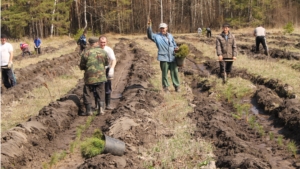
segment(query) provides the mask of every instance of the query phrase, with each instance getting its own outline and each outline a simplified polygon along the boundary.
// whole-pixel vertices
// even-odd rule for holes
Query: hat
[[[164,28],[168,27],[166,23],[160,23],[159,28]]]
[[[225,24],[224,22],[223,27],[228,27],[229,29],[230,25],[231,24],[226,23]]]
[[[93,44],[99,41],[98,37],[90,37],[88,40],[89,44]]]

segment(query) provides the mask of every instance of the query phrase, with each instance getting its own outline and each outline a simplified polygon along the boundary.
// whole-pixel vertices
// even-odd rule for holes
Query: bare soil
[[[49,162],[54,153],[66,150],[67,154],[66,158],[58,163],[54,168],[77,168],[81,169],[112,168],[145,168],[143,159],[138,158],[160,137],[172,137],[172,133],[165,128],[157,119],[153,118],[152,113],[157,106],[165,103],[161,91],[155,90],[148,80],[156,73],[150,64],[153,60],[146,51],[133,41],[121,38],[114,48],[118,61],[113,82],[112,100],[114,109],[101,116],[96,116],[87,130],[82,133],[81,140],[91,136],[95,129],[100,129],[107,135],[125,142],[126,146],[125,154],[121,156],[114,156],[110,154],[102,154],[89,159],[82,158],[79,153],[69,153],[71,143],[75,141],[78,126],[85,124],[88,117],[79,115],[84,111],[82,96],[83,80],[78,81],[77,86],[59,99],[40,110],[39,115],[32,118],[1,134],[1,164],[5,169],[14,168],[19,169],[26,168],[42,168],[43,164]],[[193,45],[200,41],[196,38],[185,36],[175,36],[178,41],[188,43],[194,57],[187,58],[185,67],[180,68],[180,72],[184,73],[186,81],[191,81],[194,97],[192,104],[196,105],[193,111],[188,114],[188,118],[192,118],[197,127],[193,134],[194,139],[203,138],[212,142],[215,147],[214,151],[217,168],[245,168],[261,169],[274,168],[279,169],[300,168],[300,162],[298,156],[294,157],[284,146],[280,146],[275,140],[282,135],[285,146],[290,140],[295,141],[298,146],[300,142],[300,103],[293,91],[289,89],[288,84],[281,84],[277,79],[265,79],[259,76],[248,73],[246,69],[233,69],[232,78],[239,77],[252,82],[255,87],[255,94],[244,99],[259,111],[253,113],[264,128],[264,136],[251,127],[247,121],[234,118],[231,113],[236,111],[232,103],[225,99],[218,100],[211,90],[216,84],[206,81],[201,81],[198,77],[205,77],[209,75],[218,76],[218,66],[215,61],[203,56],[202,52],[196,49]],[[2,104],[6,104],[11,100],[20,98],[24,92],[45,83],[42,79],[67,73],[70,66],[78,65],[78,58],[74,57],[75,53],[71,53],[52,60],[46,60],[40,63],[15,71],[20,82],[16,87],[2,92]],[[255,56],[250,46],[240,46],[241,50],[251,57]],[[214,45],[214,38],[208,39],[203,38],[201,42]],[[275,139],[271,140],[267,134],[273,131]]]

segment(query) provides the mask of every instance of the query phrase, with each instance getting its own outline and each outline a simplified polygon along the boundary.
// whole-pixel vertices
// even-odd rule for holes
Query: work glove
[[[13,64],[12,62],[9,62],[7,67],[10,69],[12,68]]]
[[[114,68],[110,68],[108,73],[108,77],[109,79],[113,79],[114,73]]]

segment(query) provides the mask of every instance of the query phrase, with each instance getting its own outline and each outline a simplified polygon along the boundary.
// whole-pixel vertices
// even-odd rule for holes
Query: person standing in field
[[[168,79],[167,77],[169,69],[170,71],[171,79],[176,92],[180,92],[180,84],[179,80],[178,69],[175,59],[175,55],[174,51],[178,51],[179,49],[172,35],[173,34],[167,33],[168,27],[166,23],[160,23],[159,25],[160,33],[156,34],[152,32],[152,27],[151,18],[148,22],[147,35],[149,39],[153,41],[156,45],[158,49],[158,55],[157,60],[160,61],[160,66],[162,74],[162,83],[163,89],[165,92],[169,92],[169,88],[168,90],[169,84]]]
[[[20,48],[22,51],[22,57],[24,57],[27,52],[30,56],[31,54],[31,53],[29,49],[29,45],[25,43],[21,42],[20,44]]]
[[[84,82],[85,84],[83,90],[83,98],[86,109],[86,112],[82,115],[88,115],[86,116],[93,115],[93,113],[91,107],[93,98],[95,99],[98,105],[97,115],[106,113],[104,112],[105,106],[103,101],[105,97],[105,82],[107,81],[105,69],[105,66],[108,66],[108,58],[107,54],[104,50],[100,48],[99,44],[99,40],[98,37],[92,37],[88,40],[91,47],[91,48],[85,51],[81,54],[81,59],[80,64],[79,66],[81,70],[84,70]]]
[[[16,80],[13,71],[13,48],[11,44],[7,42],[7,37],[5,34],[1,34],[1,44],[0,48],[1,52],[0,51],[1,57],[1,66],[2,80],[4,85],[7,89],[12,87],[16,85]]]
[[[34,40],[34,44],[35,44],[34,48],[36,52],[36,54],[41,54],[41,41],[39,37],[36,37]]]
[[[202,33],[202,30],[200,26],[197,31],[198,31],[198,36],[200,37]]]
[[[220,66],[220,73],[221,77],[224,77],[226,75],[228,76],[230,73],[232,68],[233,60],[236,60],[237,54],[237,49],[235,37],[230,31],[230,25],[228,24],[223,24],[223,32],[219,35],[217,36],[216,41],[216,49],[219,62]],[[229,60],[231,61],[226,61]]]
[[[108,55],[110,65],[109,63],[109,65],[106,70],[107,82],[105,84],[105,99],[106,109],[108,110],[112,110],[112,106],[111,108],[110,103],[112,89],[111,85],[112,87],[111,79],[113,78],[114,74],[114,69],[117,62],[113,49],[107,46],[107,38],[104,36],[100,36],[99,39],[100,47],[106,51]]]
[[[266,37],[265,39],[266,33],[265,27],[264,29],[260,24],[259,26],[255,28],[253,35],[256,36],[256,40],[255,38],[256,44],[256,53],[259,53],[259,47],[260,43],[261,43],[265,51],[265,54],[268,55],[268,50],[266,42]]]
[[[83,52],[86,48],[87,44],[86,37],[86,32],[85,30],[78,40],[77,43],[80,47],[80,52],[79,53]]]
[[[211,36],[211,29],[208,27],[206,28],[207,38],[210,38]]]

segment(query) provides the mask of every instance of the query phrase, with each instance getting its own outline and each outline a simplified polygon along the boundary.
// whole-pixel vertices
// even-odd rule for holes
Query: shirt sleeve
[[[107,52],[108,56],[109,59],[112,60],[116,60],[116,58],[113,50],[111,50],[113,49],[107,46],[105,46],[105,51]]]

